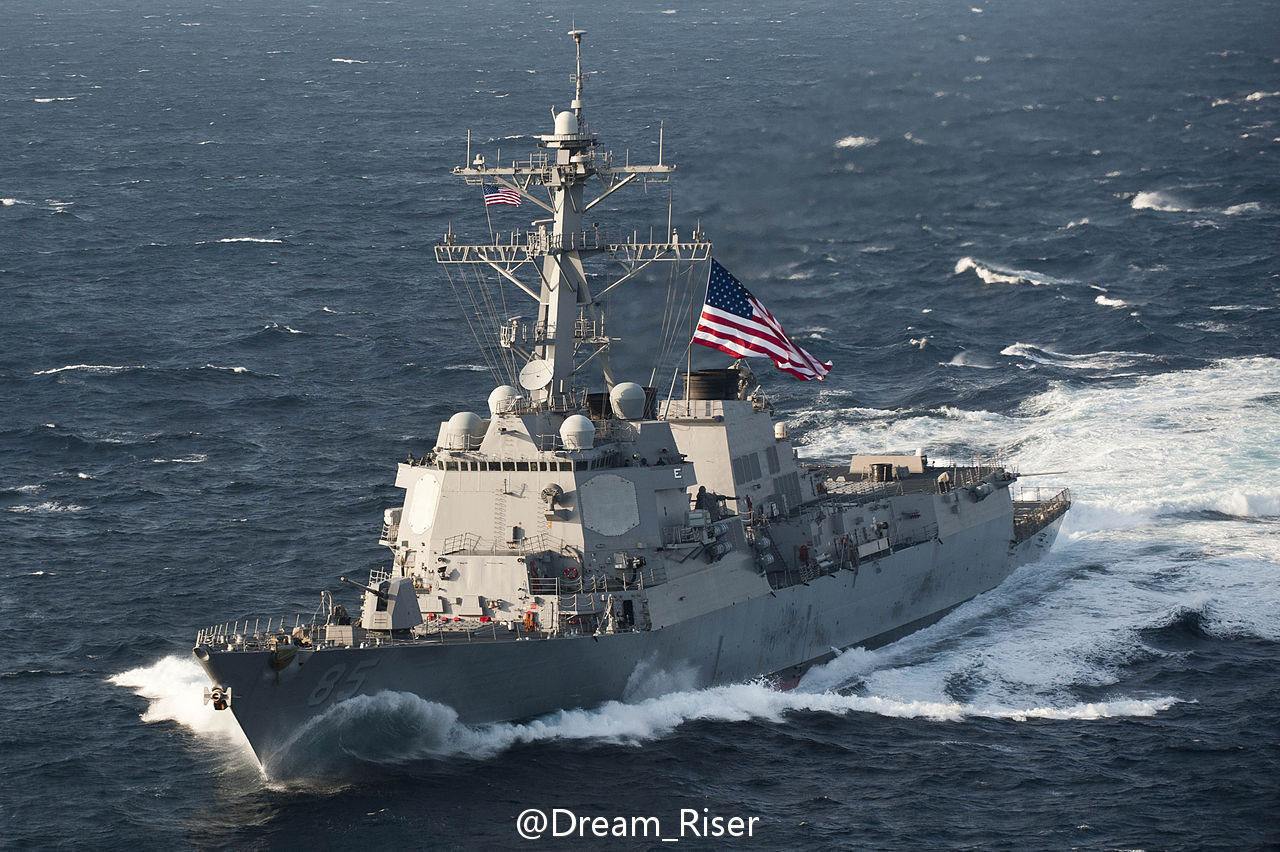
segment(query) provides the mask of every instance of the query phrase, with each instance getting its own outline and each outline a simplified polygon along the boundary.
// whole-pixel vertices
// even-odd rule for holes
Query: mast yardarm
[[[516,191],[551,215],[532,221],[528,231],[511,233],[509,242],[467,246],[454,244],[451,233],[436,250],[437,261],[447,264],[473,264],[478,274],[497,272],[499,284],[510,284],[538,302],[537,318],[530,322],[521,317],[491,317],[487,328],[496,331],[510,372],[517,375],[535,408],[575,408],[576,391],[585,385],[573,379],[588,362],[598,362],[607,388],[614,386],[600,297],[656,261],[703,263],[709,258],[711,245],[697,232],[682,242],[673,228],[668,240],[640,242],[635,235],[621,237],[599,222],[584,223],[584,215],[616,191],[633,182],[665,182],[676,166],[664,164],[647,165],[617,164],[610,153],[597,150],[597,136],[590,131],[583,109],[583,84],[589,72],[582,71],[581,44],[585,30],[575,29],[569,32],[575,43],[574,99],[569,110],[554,111],[554,132],[537,136],[540,150],[525,160],[489,166],[480,154],[468,165],[453,170],[470,184],[500,185]],[[614,278],[601,293],[592,293],[584,262],[597,257],[611,259]],[[591,179],[598,179],[603,191],[589,201],[584,197]]]

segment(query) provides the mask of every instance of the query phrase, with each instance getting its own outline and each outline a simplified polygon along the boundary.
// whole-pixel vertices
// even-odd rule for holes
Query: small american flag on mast
[[[514,190],[504,187],[484,185],[483,190],[486,206],[501,205],[520,206],[523,200],[521,194]]]
[[[823,379],[833,366],[830,361],[820,362],[792,341],[769,311],[735,278],[713,259],[704,306],[693,336],[695,342],[719,350],[735,357],[769,357],[775,366],[801,380]]]

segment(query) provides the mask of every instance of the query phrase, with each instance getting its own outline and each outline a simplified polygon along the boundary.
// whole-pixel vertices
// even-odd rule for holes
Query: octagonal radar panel
[[[522,387],[531,391],[546,387],[551,382],[553,375],[553,366],[545,359],[533,358],[521,370],[519,374],[519,381]]]

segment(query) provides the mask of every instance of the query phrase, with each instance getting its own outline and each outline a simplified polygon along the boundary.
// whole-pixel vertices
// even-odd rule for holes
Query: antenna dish
[[[533,358],[520,370],[519,381],[522,387],[531,391],[546,387],[551,382],[553,375],[553,366],[545,359]]]

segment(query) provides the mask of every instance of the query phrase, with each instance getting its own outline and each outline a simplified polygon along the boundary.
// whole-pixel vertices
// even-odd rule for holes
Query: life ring
[[[575,580],[578,578],[579,574],[577,567],[573,565],[571,565],[565,569],[563,573],[564,578],[568,580]]]

